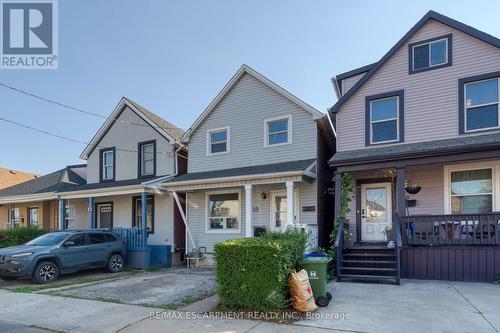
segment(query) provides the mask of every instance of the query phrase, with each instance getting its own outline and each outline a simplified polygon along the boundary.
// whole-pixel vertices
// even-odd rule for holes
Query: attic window
[[[228,153],[229,151],[229,128],[214,129],[207,132],[207,155],[212,155]]]
[[[451,34],[449,35],[435,38],[415,43],[409,45],[410,74],[411,74],[423,71],[445,67],[451,65]]]

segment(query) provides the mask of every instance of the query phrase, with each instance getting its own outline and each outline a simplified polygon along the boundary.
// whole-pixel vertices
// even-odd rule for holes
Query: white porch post
[[[64,199],[59,199],[58,202],[59,206],[58,213],[59,226],[59,230],[64,230],[65,228],[65,220],[64,222],[65,216],[65,210]]]
[[[291,225],[295,224],[295,209],[294,204],[295,206],[294,189],[294,182],[292,181],[286,181],[287,197],[287,227]]]
[[[246,232],[245,236],[248,237],[252,237],[252,211],[253,207],[252,198],[252,185],[250,184],[245,184],[245,218]]]

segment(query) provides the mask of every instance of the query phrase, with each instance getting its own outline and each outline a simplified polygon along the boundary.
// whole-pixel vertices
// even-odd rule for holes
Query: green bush
[[[227,310],[268,311],[284,308],[290,305],[288,294],[288,277],[293,268],[300,270],[307,241],[307,234],[299,231],[289,231],[284,233],[268,232],[261,237],[230,240],[216,244],[215,249],[217,292],[222,308]]]
[[[4,230],[0,230],[0,248],[18,245],[25,243],[47,232],[36,227],[20,227],[16,228]]]

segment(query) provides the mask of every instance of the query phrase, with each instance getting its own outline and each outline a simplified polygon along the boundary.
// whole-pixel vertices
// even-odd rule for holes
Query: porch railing
[[[336,251],[336,271],[337,281],[339,281],[340,277],[342,262],[342,256],[344,237],[344,221],[345,221],[343,217],[339,217],[339,226],[337,232],[336,239],[334,245],[334,247]]]
[[[404,244],[411,245],[433,246],[448,245],[499,245],[500,213],[490,213],[488,214],[435,215],[428,215],[406,216],[400,217],[401,225],[401,233]]]

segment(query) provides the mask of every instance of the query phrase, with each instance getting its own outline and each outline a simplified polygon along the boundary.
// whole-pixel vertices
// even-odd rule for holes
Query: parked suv
[[[105,267],[112,272],[119,272],[123,270],[126,251],[125,244],[119,236],[109,231],[87,230],[89,231],[74,230],[72,231],[60,231],[48,233],[34,239],[26,244],[0,249],[0,278],[7,280],[18,278],[32,278],[34,282],[42,284],[51,282],[56,280],[60,274],[64,274],[84,269]]]

